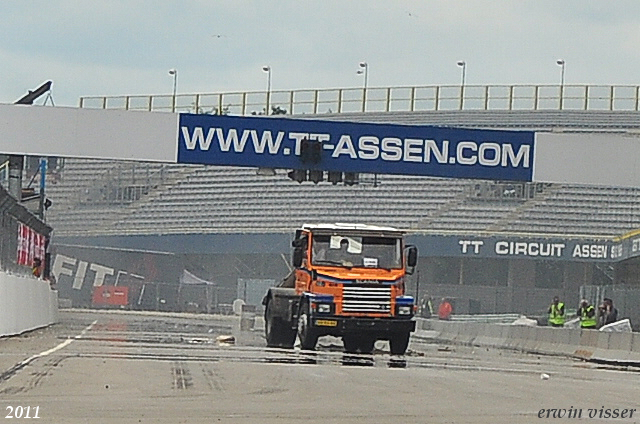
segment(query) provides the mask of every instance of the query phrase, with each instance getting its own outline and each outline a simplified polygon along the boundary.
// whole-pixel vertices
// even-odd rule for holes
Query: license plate
[[[325,320],[319,319],[321,320],[316,320],[316,325],[319,326],[326,326],[333,327],[337,326],[337,321],[333,320]]]

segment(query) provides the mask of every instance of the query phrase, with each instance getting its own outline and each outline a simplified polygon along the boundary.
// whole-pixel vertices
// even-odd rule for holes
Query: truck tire
[[[304,350],[314,350],[318,339],[318,335],[310,325],[310,311],[308,302],[302,302],[299,310],[297,332],[301,347]]]
[[[271,302],[268,302],[266,306],[265,315],[265,336],[268,347],[288,348],[289,349],[293,348],[295,341],[296,332],[292,329],[290,324],[278,317],[274,317],[271,308]]]
[[[404,355],[408,347],[410,337],[410,333],[397,333],[391,336],[389,341],[390,347],[390,353],[393,355]]]
[[[373,351],[375,342],[375,338],[371,337],[356,335],[346,335],[342,337],[345,350],[345,352],[350,353],[358,353],[371,354]]]

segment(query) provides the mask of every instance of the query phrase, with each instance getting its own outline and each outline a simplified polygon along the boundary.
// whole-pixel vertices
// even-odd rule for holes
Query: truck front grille
[[[354,313],[391,313],[391,287],[373,287],[351,286],[345,286],[343,289],[343,298],[342,311]]]

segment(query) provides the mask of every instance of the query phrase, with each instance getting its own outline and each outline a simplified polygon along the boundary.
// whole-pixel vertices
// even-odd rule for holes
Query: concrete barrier
[[[464,344],[469,345],[474,343],[474,341],[477,337],[482,324],[474,322],[465,323],[459,322],[456,324],[457,329],[456,336],[454,340],[455,343]]]
[[[636,361],[640,363],[640,333],[633,333],[632,341],[631,343],[631,347],[630,358],[634,361]]]
[[[552,328],[552,350],[553,353],[569,356],[573,355],[577,346],[579,346],[579,337],[576,331],[574,330],[562,328]],[[576,335],[572,340],[571,336],[574,332]]]
[[[523,343],[523,351],[533,353],[541,353],[540,342],[540,338],[539,334],[541,329],[538,327],[532,327],[529,329],[523,331],[523,336],[527,338]]]
[[[478,330],[477,335],[473,342],[474,345],[481,346],[491,346],[493,342],[490,333],[490,328],[494,325],[490,325],[482,325]]]
[[[575,357],[588,360],[600,360],[608,362],[633,363],[640,363],[640,333],[604,332],[593,330],[541,327],[515,326],[497,324],[450,322],[427,320],[422,323],[422,328],[434,331],[436,339],[444,342],[468,345],[504,348],[534,353]]]
[[[553,342],[554,338],[554,332],[559,328],[547,327],[538,327],[538,331],[536,333],[537,346],[537,351],[541,353],[553,353],[555,346]]]
[[[431,319],[417,318],[417,324],[416,326],[418,331],[415,333],[419,333],[421,330],[424,331],[429,332],[431,338],[442,340],[442,333],[445,327],[437,321]]]
[[[58,314],[57,291],[51,290],[47,282],[30,277],[7,274],[0,271],[0,336],[16,335],[31,330],[49,325],[58,321]]]
[[[438,321],[442,329],[440,336],[444,341],[453,342],[457,335],[460,325],[459,323],[454,323],[452,322],[446,323]]]
[[[604,333],[599,334],[598,347],[594,353],[593,358],[597,359],[609,361],[617,359],[621,361],[633,361],[632,349],[633,333],[615,333]],[[640,354],[635,360],[640,363]],[[607,347],[602,346],[606,341]],[[602,336],[606,334],[606,337]]]
[[[581,332],[577,329],[566,329],[566,333],[568,348],[567,355],[575,357],[575,352],[580,348]]]
[[[525,351],[526,341],[527,343],[527,337],[531,334],[530,329],[535,327],[529,327],[525,325],[510,325],[509,328],[509,334],[507,338],[507,347],[521,351]]]
[[[509,333],[509,331],[511,327],[508,325],[503,325],[497,325],[498,330],[497,339],[495,345],[496,347],[505,346]]]
[[[596,344],[592,358],[593,359],[605,359],[609,356],[608,353],[609,344],[612,333],[607,333],[598,331],[597,334]]]
[[[578,348],[574,351],[574,356],[583,359],[592,359],[594,353],[596,349],[598,340],[598,331],[591,329],[580,329],[580,342]]]
[[[522,344],[521,350],[528,352],[532,352],[537,353],[536,348],[537,350],[537,339],[536,341],[537,331],[538,327],[521,327],[521,331],[523,339]]]

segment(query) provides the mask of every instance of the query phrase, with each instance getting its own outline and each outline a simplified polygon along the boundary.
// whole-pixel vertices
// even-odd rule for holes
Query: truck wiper
[[[352,266],[346,265],[342,262],[329,260],[323,260],[315,262],[316,265],[324,265],[322,264],[330,265],[334,265],[347,268],[347,269],[351,269],[354,267]]]
[[[313,263],[317,264],[315,265],[320,265],[324,264],[329,265],[333,265],[342,266],[342,262],[335,261],[329,260],[320,260]]]

